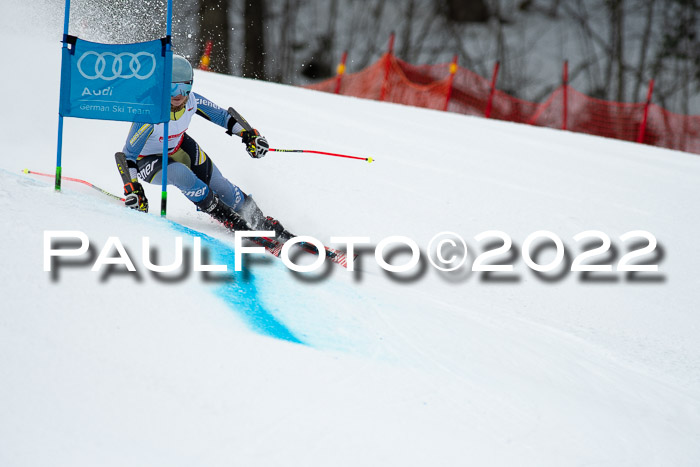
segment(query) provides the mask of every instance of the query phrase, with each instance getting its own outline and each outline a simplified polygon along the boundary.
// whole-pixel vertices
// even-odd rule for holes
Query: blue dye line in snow
[[[174,229],[195,237],[201,237],[202,245],[207,247],[215,257],[216,264],[226,264],[233,277],[232,280],[228,280],[217,290],[217,294],[228,304],[231,309],[237,312],[254,331],[264,335],[291,342],[303,344],[284,324],[279,321],[265,308],[260,299],[252,273],[247,271],[247,278],[243,278],[243,272],[235,272],[234,248],[224,242],[172,221],[168,221]]]

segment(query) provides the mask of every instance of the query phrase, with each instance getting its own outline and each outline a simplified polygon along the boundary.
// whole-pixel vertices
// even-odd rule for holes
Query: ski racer
[[[223,176],[210,157],[187,132],[192,117],[196,114],[226,129],[227,134],[240,136],[249,155],[257,159],[265,156],[269,147],[267,141],[257,130],[247,131],[227,112],[199,94],[191,92],[193,83],[193,69],[188,60],[182,56],[173,54],[171,93],[171,107],[168,143],[169,153],[167,183],[175,186],[202,211],[235,230],[273,230],[279,239],[284,240],[287,233],[279,222],[263,215],[253,198]],[[164,128],[164,123],[152,124],[134,122],[131,127],[123,151],[126,157],[131,182],[124,185],[125,201],[126,206],[144,212],[148,212],[148,201],[138,178],[150,183],[162,184],[162,152]]]

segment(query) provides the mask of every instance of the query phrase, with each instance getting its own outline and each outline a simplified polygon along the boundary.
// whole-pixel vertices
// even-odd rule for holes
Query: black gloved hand
[[[145,192],[142,186],[139,182],[131,182],[124,185],[125,205],[130,208],[143,212],[148,212],[148,201],[145,195]]]
[[[242,141],[246,146],[246,150],[251,157],[256,158],[262,158],[267,154],[269,147],[267,140],[256,130],[254,129],[250,131],[243,131],[241,134]]]

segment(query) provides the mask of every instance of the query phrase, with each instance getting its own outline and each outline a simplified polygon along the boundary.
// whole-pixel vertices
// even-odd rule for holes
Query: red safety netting
[[[326,92],[335,92],[337,87],[339,94],[485,117],[489,108],[491,118],[552,128],[556,128],[629,141],[639,141],[642,137],[644,143],[657,146],[700,154],[700,116],[687,116],[672,113],[654,104],[636,103],[622,103],[595,99],[577,91],[570,86],[560,86],[541,104],[518,99],[491,87],[490,81],[465,68],[457,67],[454,75],[450,75],[451,64],[425,65],[413,65],[403,61],[390,54],[385,54],[377,62],[358,72],[330,79],[305,87]],[[647,113],[646,122],[642,130],[642,125],[645,119],[645,108]]]

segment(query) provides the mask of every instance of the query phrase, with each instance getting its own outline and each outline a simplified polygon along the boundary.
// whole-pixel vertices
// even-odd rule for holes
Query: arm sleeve
[[[126,156],[127,160],[135,161],[140,154],[148,139],[154,130],[154,125],[145,123],[133,123],[127,137],[123,151]]]
[[[197,103],[197,114],[214,123],[224,128],[228,129],[231,133],[239,135],[244,128],[236,122],[228,113],[227,111],[197,93],[193,93]]]

